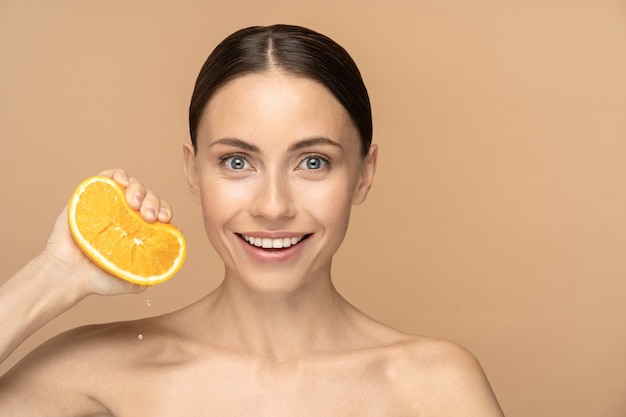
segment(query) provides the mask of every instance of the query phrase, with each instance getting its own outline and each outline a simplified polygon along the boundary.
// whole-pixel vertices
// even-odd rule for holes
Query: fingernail
[[[137,203],[141,203],[143,199],[143,197],[141,193],[136,193],[134,197],[134,198]]]
[[[169,214],[167,210],[163,208],[160,208],[159,213],[159,215],[158,215],[160,219],[164,220],[168,218]]]
[[[154,208],[150,207],[146,209],[145,218],[146,216],[147,220],[151,220],[152,221],[156,219],[156,213]]]

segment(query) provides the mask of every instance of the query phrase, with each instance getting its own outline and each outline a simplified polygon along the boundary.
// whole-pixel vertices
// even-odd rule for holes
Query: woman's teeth
[[[252,236],[241,235],[245,241],[257,247],[266,248],[277,248],[275,249],[286,248],[295,245],[301,241],[305,236],[296,237],[292,237],[280,238],[276,239],[268,238],[250,237]]]

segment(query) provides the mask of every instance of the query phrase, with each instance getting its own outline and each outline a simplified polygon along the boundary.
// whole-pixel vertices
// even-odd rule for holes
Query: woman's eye
[[[250,166],[246,159],[240,156],[232,156],[223,159],[223,162],[229,169],[234,170],[242,170],[250,168]]]
[[[317,156],[313,156],[305,158],[300,164],[299,168],[310,170],[318,170],[327,166],[328,165],[328,161],[321,157]]]

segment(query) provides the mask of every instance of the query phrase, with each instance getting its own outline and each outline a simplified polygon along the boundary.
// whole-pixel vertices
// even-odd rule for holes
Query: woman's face
[[[226,278],[234,278],[257,291],[272,292],[292,291],[317,277],[329,277],[331,259],[343,239],[348,223],[351,205],[364,201],[372,181],[376,162],[376,147],[372,146],[367,156],[361,156],[359,135],[347,112],[326,88],[313,80],[281,72],[270,71],[242,76],[222,86],[208,102],[198,129],[196,154],[190,145],[185,147],[185,168],[192,192],[201,205],[207,235],[226,265]]]

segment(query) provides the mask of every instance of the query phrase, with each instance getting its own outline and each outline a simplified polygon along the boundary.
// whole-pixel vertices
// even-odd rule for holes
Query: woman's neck
[[[326,351],[338,349],[352,327],[351,321],[357,311],[335,290],[330,279],[310,281],[289,292],[269,293],[252,291],[240,281],[227,278],[207,299],[207,307],[210,311],[211,322],[215,321],[214,331],[218,331],[220,344],[226,344],[229,348],[272,361],[283,362]]]

